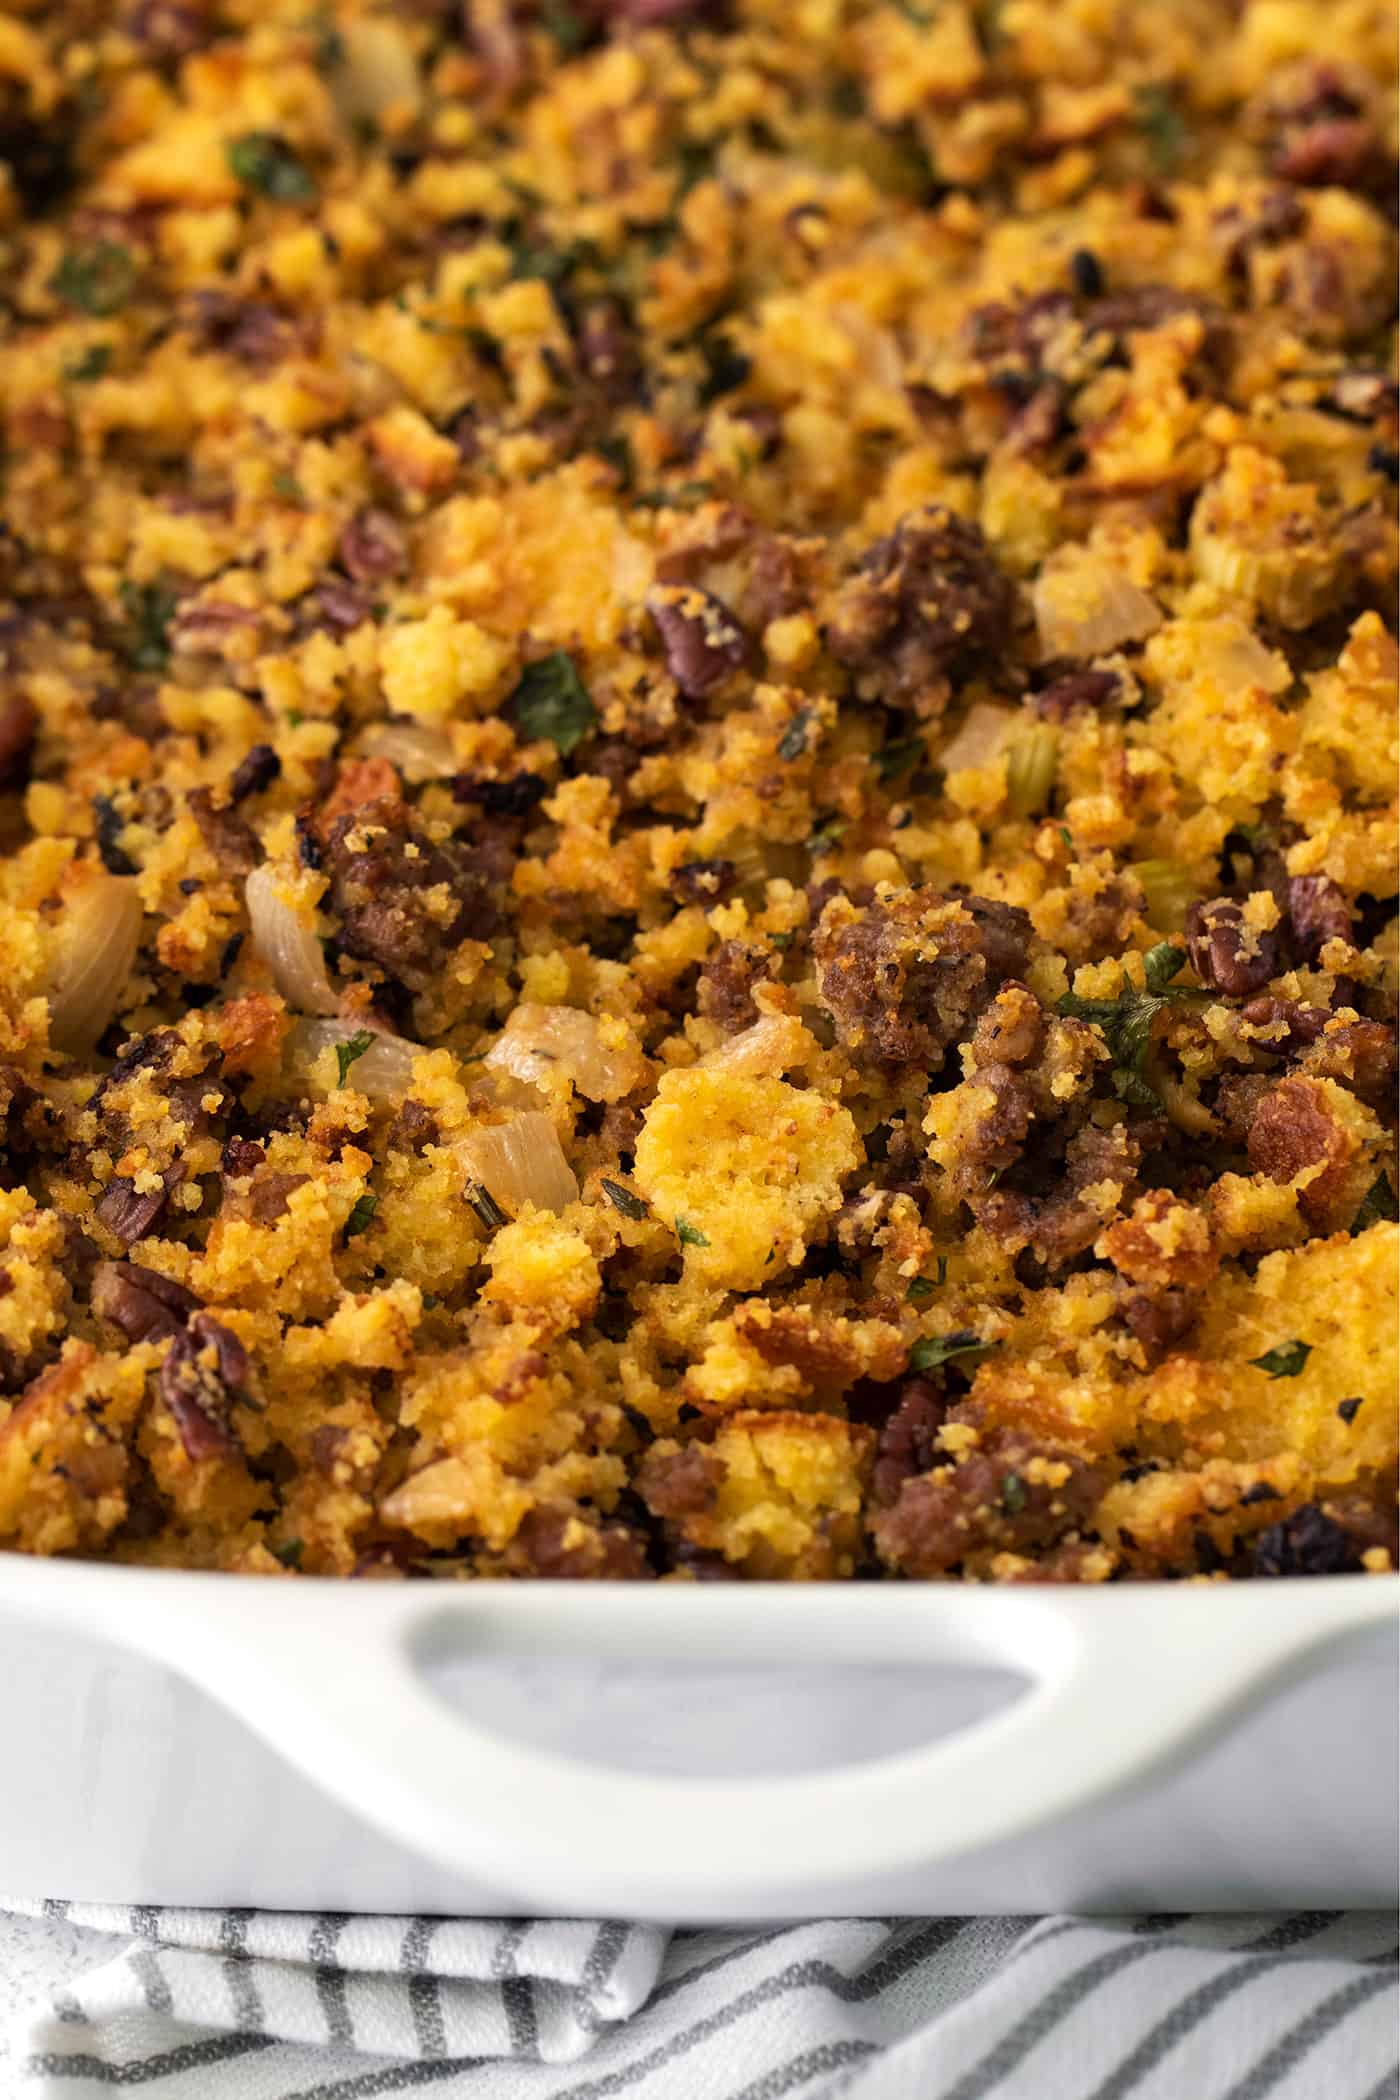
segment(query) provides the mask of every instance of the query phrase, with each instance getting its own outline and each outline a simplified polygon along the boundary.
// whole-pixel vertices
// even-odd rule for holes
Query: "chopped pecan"
[[[1241,905],[1226,896],[1207,903],[1190,905],[1186,920],[1188,951],[1192,964],[1203,983],[1231,996],[1246,997],[1258,992],[1277,974],[1280,966],[1279,942],[1273,932],[1252,927],[1246,922]]]
[[[118,1327],[132,1343],[177,1333],[200,1306],[197,1296],[175,1280],[142,1265],[130,1262],[100,1262],[94,1270],[90,1298],[94,1313]]]
[[[236,1400],[245,1399],[249,1367],[247,1355],[239,1339],[207,1312],[199,1311],[174,1338],[159,1371],[159,1392],[175,1423],[187,1456],[194,1462],[233,1455],[240,1449],[231,1413]]]

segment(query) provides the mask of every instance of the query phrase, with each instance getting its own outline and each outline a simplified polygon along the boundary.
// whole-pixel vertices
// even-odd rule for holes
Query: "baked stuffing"
[[[0,1541],[20,1551],[280,1575],[1100,1581],[1385,1571],[1395,1557],[1396,455],[1393,10],[1376,0],[1210,0],[1125,9],[1106,0],[332,0],[20,0],[0,17],[3,489],[0,547]]]

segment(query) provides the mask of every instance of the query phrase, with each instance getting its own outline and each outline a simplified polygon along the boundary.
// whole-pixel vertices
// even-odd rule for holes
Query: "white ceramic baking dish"
[[[916,1585],[802,1587],[266,1582],[0,1557],[0,1890],[149,1903],[473,1913],[544,1912],[701,1920],[853,1913],[1390,1904],[1397,1890],[1397,1578],[1346,1577],[1233,1585],[998,1590]]]

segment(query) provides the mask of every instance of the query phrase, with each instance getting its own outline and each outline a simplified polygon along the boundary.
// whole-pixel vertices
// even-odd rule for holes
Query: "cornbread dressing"
[[[1383,1572],[1395,1564],[1396,443],[1394,9],[1375,0],[1197,0],[1128,8],[1105,0],[332,0],[9,0],[0,30],[0,1544],[19,1551],[273,1575],[1094,1581]]]

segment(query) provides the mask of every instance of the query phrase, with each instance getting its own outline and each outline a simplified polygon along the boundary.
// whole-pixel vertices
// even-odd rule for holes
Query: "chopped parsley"
[[[598,714],[569,654],[561,649],[526,667],[505,706],[525,741],[551,740],[563,757],[569,755],[597,725]]]
[[[90,346],[63,368],[63,377],[71,383],[87,383],[102,378],[109,369],[113,352],[110,344],[100,343]]]
[[[682,1245],[702,1247],[709,1247],[710,1243],[707,1236],[682,1216],[677,1216],[675,1220],[675,1230]]]
[[[91,316],[104,317],[118,312],[128,301],[136,280],[136,265],[128,249],[118,243],[100,239],[86,248],[66,250],[49,282],[49,289],[65,303]]]
[[[785,762],[793,761],[807,750],[807,730],[812,718],[810,710],[805,708],[798,711],[792,718],[785,729],[777,745],[777,756]]]
[[[378,1207],[378,1197],[367,1191],[358,1197],[347,1218],[344,1230],[344,1237],[347,1241],[365,1231],[372,1222]]]
[[[922,1276],[916,1276],[909,1285],[906,1295],[909,1302],[920,1303],[925,1302],[935,1294],[936,1286],[932,1279]]]
[[[907,771],[924,756],[925,747],[921,738],[914,738],[885,745],[873,755],[878,778],[883,782],[892,781]]]
[[[955,1358],[983,1358],[999,1345],[995,1342],[986,1342],[972,1330],[961,1330],[945,1336],[923,1338],[914,1344],[909,1353],[909,1368],[915,1371],[924,1371],[936,1368]]]
[[[1102,1032],[1113,1059],[1115,1089],[1123,1100],[1135,1106],[1156,1110],[1161,1104],[1142,1071],[1157,1016],[1172,1005],[1203,1002],[1209,995],[1195,988],[1170,984],[1186,962],[1184,951],[1170,940],[1158,943],[1143,956],[1145,990],[1128,986],[1113,1000],[1084,999],[1067,992],[1057,1003],[1057,1013],[1084,1021]]]
[[[1173,172],[1189,145],[1189,131],[1169,91],[1158,84],[1147,84],[1135,90],[1137,125],[1146,142],[1154,164],[1164,174]]]
[[[299,1538],[293,1538],[271,1548],[274,1557],[287,1569],[299,1569],[304,1549],[304,1541]]]
[[[351,1066],[372,1047],[374,1040],[372,1031],[360,1030],[344,1041],[335,1045],[338,1068],[338,1083],[343,1086]]]
[[[226,154],[230,171],[243,186],[277,202],[299,204],[314,202],[317,194],[314,181],[296,152],[278,132],[254,129],[226,143]]]
[[[1020,1513],[1027,1505],[1028,1495],[1025,1483],[1019,1475],[1013,1472],[1004,1476],[1001,1488],[1001,1500],[1004,1510],[1009,1514],[1014,1515]]]
[[[295,476],[286,470],[280,470],[273,476],[271,485],[275,495],[283,502],[298,508],[306,508],[306,498],[304,490]]]
[[[648,1216],[648,1205],[633,1192],[617,1181],[603,1177],[601,1186],[611,1205],[623,1215],[634,1221],[641,1221]]]
[[[1277,1345],[1258,1358],[1249,1360],[1251,1364],[1265,1372],[1271,1379],[1290,1378],[1300,1375],[1313,1346],[1297,1339]]]
[[[1350,1236],[1356,1237],[1376,1223],[1400,1220],[1400,1208],[1397,1204],[1396,1196],[1385,1174],[1380,1174],[1372,1185],[1362,1202],[1349,1228]]]
[[[574,55],[584,48],[591,36],[591,24],[565,0],[543,0],[538,12],[539,22],[565,55]]]
[[[162,671],[169,663],[170,649],[168,630],[178,602],[175,594],[159,585],[124,582],[119,586],[119,596],[128,621],[125,648],[128,659],[135,668],[148,671]]]

